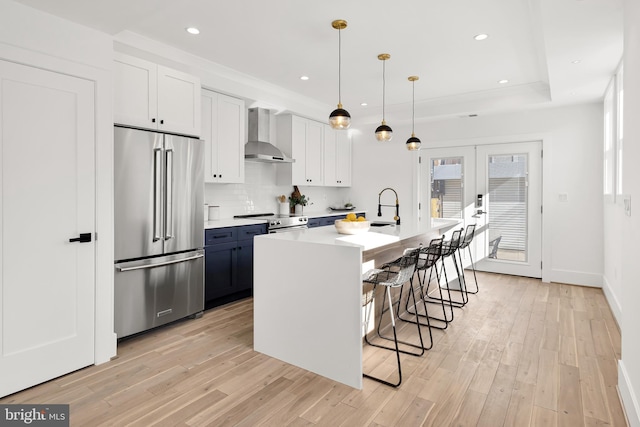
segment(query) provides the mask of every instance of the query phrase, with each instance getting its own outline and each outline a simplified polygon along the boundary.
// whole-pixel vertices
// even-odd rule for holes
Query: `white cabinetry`
[[[200,136],[200,81],[197,77],[144,60],[116,52],[114,59],[114,121],[119,124],[195,136]]]
[[[324,165],[323,161],[324,153],[324,124],[319,122],[291,115],[279,115],[277,119],[277,135],[279,148],[296,160],[294,163],[278,166],[278,183],[285,184],[315,186],[324,186]]]
[[[343,130],[334,130],[329,125],[325,125],[324,132],[324,182],[325,186],[346,187],[351,186],[351,170],[352,148],[351,140],[347,132]]]
[[[244,154],[245,132],[245,105],[243,100],[231,97],[207,90],[202,90],[201,100],[202,108],[202,130],[201,137],[205,142],[205,182],[218,183],[244,183]]]

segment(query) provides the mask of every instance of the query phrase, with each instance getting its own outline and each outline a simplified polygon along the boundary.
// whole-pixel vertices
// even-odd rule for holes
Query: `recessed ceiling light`
[[[481,33],[483,34],[478,34],[474,36],[474,40],[479,41],[481,41],[487,39],[489,37],[488,34],[487,34]]]
[[[363,101],[360,105],[364,107],[368,106],[368,103],[364,102]]]
[[[573,64],[577,64],[581,63],[581,60],[574,60],[570,62]]]
[[[497,82],[500,84],[505,84],[509,82],[510,81],[506,79],[502,79]]]
[[[309,80],[309,77],[305,75],[304,75],[300,77],[300,80],[306,81]]]
[[[200,33],[199,29],[195,27],[190,27],[186,28],[186,31],[191,34],[196,35]]]

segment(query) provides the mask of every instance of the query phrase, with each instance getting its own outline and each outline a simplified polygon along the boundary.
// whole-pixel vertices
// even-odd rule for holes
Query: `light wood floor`
[[[0,400],[0,403],[70,403],[71,426],[124,425],[301,426],[459,426],[568,426],[627,425],[617,393],[617,360],[620,356],[620,334],[600,289],[542,283],[538,280],[490,274],[479,274],[480,294],[470,296],[469,305],[455,311],[456,319],[445,332],[434,331],[434,348],[421,357],[403,356],[404,381],[398,390],[364,379],[364,390],[356,390],[252,351],[252,299],[248,299],[206,312],[201,319],[183,321],[122,342],[118,349],[119,357],[106,364],[90,367]],[[365,369],[375,368],[375,374],[394,376],[394,352],[365,348]]]

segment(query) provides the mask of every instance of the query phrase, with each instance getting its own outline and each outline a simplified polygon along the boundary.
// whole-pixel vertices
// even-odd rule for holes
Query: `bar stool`
[[[453,319],[453,306],[443,297],[441,286],[436,286],[440,297],[436,300],[430,300],[425,289],[428,289],[433,276],[433,270],[436,269],[435,277],[438,277],[437,268],[437,263],[442,254],[443,237],[432,239],[428,246],[421,249],[416,270],[419,282],[420,296],[424,310],[424,314],[419,313],[415,305],[412,312],[409,302],[409,298],[406,299],[405,311],[410,314],[417,315],[421,318],[426,318],[426,324],[421,323],[422,326],[444,330]],[[441,306],[443,314],[441,317],[430,315],[427,308],[427,304],[433,304]],[[443,326],[431,323],[430,319],[443,322]],[[414,323],[412,319],[406,319],[399,316],[404,321]],[[431,332],[429,329],[431,343],[433,342]],[[426,273],[429,269],[429,273],[428,280]],[[449,308],[449,314],[447,314],[447,305]],[[431,347],[425,348],[430,349]]]
[[[413,288],[413,278],[418,260],[420,248],[406,250],[402,257],[391,263],[383,265],[381,269],[375,269],[365,272],[362,277],[363,282],[374,284],[371,294],[373,300],[377,286],[384,286],[384,294],[380,316],[377,328],[377,334],[380,338],[394,342],[394,348],[370,342],[367,333],[367,328],[371,314],[373,304],[369,304],[365,314],[364,326],[364,336],[366,344],[385,349],[395,351],[396,355],[398,371],[398,381],[395,383],[364,373],[363,376],[393,387],[398,387],[402,381],[402,375],[400,353],[416,356],[421,356],[425,350],[420,325],[417,324],[419,344],[398,340],[396,328],[396,315],[394,311],[394,305],[399,306],[401,300],[392,301],[391,289],[400,287],[409,282],[415,305],[415,296]],[[381,332],[382,317],[386,311],[389,311],[393,334],[393,338],[383,336]],[[399,348],[399,343],[418,349],[420,352],[411,352]],[[389,307],[385,308],[387,300]],[[371,302],[367,299],[366,303]]]
[[[444,274],[447,294],[448,298],[432,296],[430,295],[428,285],[426,295],[429,300],[442,301],[449,304],[453,307],[462,308],[468,301],[468,296],[466,292],[466,286],[463,275],[461,273],[456,254],[460,245],[463,229],[453,231],[451,239],[448,241],[444,241],[442,245],[442,254],[440,258],[441,262],[441,273],[438,273],[436,268],[439,288],[441,275]],[[459,291],[456,289],[451,289],[448,278],[447,270],[445,266],[445,262],[450,256],[452,260],[460,283],[461,300],[454,300],[451,296],[451,291]]]
[[[476,273],[475,265],[472,256],[470,245],[474,237],[476,224],[471,224],[466,227],[465,234],[463,239],[458,250],[463,252],[466,247],[468,250],[471,263],[471,270],[472,268],[475,284],[475,291],[470,291],[467,286],[467,292],[473,294],[477,294],[479,290]],[[464,273],[464,269],[462,266],[462,270]]]

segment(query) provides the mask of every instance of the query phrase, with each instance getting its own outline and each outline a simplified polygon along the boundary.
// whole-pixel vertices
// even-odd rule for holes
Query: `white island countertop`
[[[369,231],[351,235],[339,234],[334,226],[329,226],[313,228],[285,233],[270,234],[267,238],[279,240],[293,241],[329,245],[342,245],[357,246],[361,247],[363,251],[374,249],[390,244],[422,236],[432,235],[435,232],[443,233],[447,230],[461,223],[456,220],[433,220],[432,225],[427,227],[416,224],[411,224],[391,225],[379,227],[370,227]],[[424,241],[423,244],[427,245],[429,241]]]
[[[401,255],[404,248],[429,244],[430,239],[441,235],[449,229],[458,225],[459,221],[436,221],[433,227],[407,224],[371,228],[368,232],[354,235],[341,235],[332,225],[304,230],[254,236],[254,349],[260,352],[356,388],[362,389],[362,338],[363,334],[362,295],[362,272]]]

